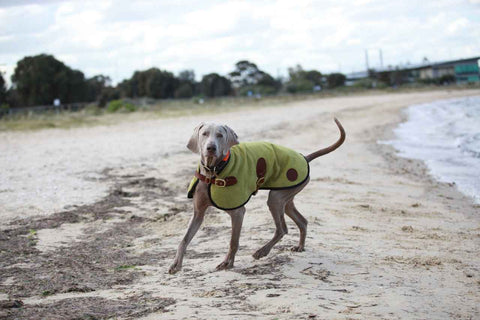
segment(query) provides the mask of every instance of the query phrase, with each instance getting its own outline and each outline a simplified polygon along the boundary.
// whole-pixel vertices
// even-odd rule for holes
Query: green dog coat
[[[216,179],[237,180],[233,185],[221,186],[211,183],[208,186],[208,191],[209,197],[213,205],[218,208],[224,210],[230,210],[238,208],[246,204],[252,195],[256,194],[258,189],[268,189],[273,190],[291,188],[299,185],[306,181],[309,175],[309,164],[303,155],[291,149],[266,142],[249,142],[237,144],[231,147],[230,151],[230,155],[225,166],[220,172],[216,174]],[[196,176],[191,181],[188,190],[188,198],[192,198],[199,180]]]

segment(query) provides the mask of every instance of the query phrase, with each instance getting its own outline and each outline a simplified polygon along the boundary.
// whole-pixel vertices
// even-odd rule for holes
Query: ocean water
[[[396,139],[388,142],[399,151],[400,156],[424,161],[433,177],[441,182],[454,183],[459,191],[473,198],[476,203],[480,203],[480,97],[466,97],[455,99],[438,101],[430,103],[410,106],[405,110],[408,120],[398,126],[395,130]]]

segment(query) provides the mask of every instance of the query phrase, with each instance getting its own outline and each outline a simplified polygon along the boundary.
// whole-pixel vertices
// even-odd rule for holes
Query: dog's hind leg
[[[275,223],[276,229],[273,238],[265,245],[254,253],[253,258],[258,259],[265,256],[269,253],[271,249],[284,235],[288,233],[284,217],[285,206],[288,200],[289,199],[285,199],[285,193],[280,190],[272,190],[269,194],[267,203]]]
[[[290,202],[293,204],[293,199],[297,193],[298,193],[308,184],[309,180],[308,178],[305,182],[296,187],[287,189],[275,190],[270,191],[267,203],[275,223],[276,229],[274,236],[268,243],[254,253],[253,256],[256,259],[266,256],[274,245],[286,234],[288,233],[284,217],[284,213],[288,211],[287,215],[288,215],[295,221],[301,230],[300,243],[297,251],[302,251],[304,245],[306,233],[306,219],[297,211],[290,216],[292,212]],[[301,225],[304,226],[304,232],[302,235],[302,230],[300,226],[293,217],[295,215],[299,222],[303,219],[305,223]]]
[[[299,229],[300,233],[300,237],[298,246],[295,246],[290,250],[298,252],[304,251],[305,241],[307,229],[307,225],[308,223],[307,221],[300,213],[296,208],[292,199],[291,201],[287,202],[286,206],[285,207],[285,213],[295,222]]]

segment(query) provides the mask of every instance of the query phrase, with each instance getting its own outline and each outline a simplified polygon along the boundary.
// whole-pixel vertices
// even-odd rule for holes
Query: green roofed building
[[[450,83],[464,84],[467,83],[480,83],[480,56],[477,57],[439,62],[433,62],[425,61],[419,64],[409,64],[400,66],[375,69],[362,73],[364,79],[368,77],[385,83],[389,85],[395,85],[416,82],[429,82],[441,84]],[[353,83],[363,77],[353,77],[354,73],[352,76],[348,75],[346,79]]]
[[[450,76],[454,77],[456,83],[467,83],[480,82],[480,74],[479,61],[480,57],[475,57],[467,59],[455,60],[435,63],[422,67],[419,71],[420,79],[439,79],[446,76]]]
[[[480,70],[479,66],[478,61],[478,59],[476,64],[475,61],[468,61],[465,63],[460,63],[455,65],[454,68],[454,72],[456,77],[457,83],[472,82],[480,82]]]

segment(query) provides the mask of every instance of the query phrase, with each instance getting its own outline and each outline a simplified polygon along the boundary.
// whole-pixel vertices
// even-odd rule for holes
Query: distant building
[[[420,82],[447,83],[454,82],[458,84],[469,83],[480,83],[480,56],[470,58],[438,62],[432,62],[424,61],[423,63],[413,65],[409,64],[401,66],[377,69],[373,69],[368,72],[358,72],[347,75],[347,85],[351,85],[360,79],[364,79],[369,77],[386,83],[390,85],[396,85],[405,83]]]
[[[454,76],[456,83],[469,83],[480,82],[480,70],[479,65],[480,57],[473,57],[473,58],[449,61],[434,63],[430,65],[423,67],[419,69],[419,78],[423,80],[428,79],[438,79],[447,76]]]
[[[346,79],[345,84],[346,86],[350,86],[354,84],[356,82],[362,79],[366,79],[369,76],[367,71],[361,71],[359,72],[354,72],[346,75]]]

